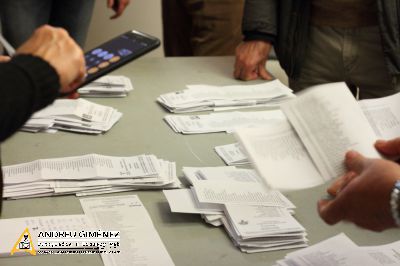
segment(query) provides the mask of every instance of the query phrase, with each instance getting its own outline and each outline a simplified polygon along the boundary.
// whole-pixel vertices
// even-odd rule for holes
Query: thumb
[[[380,140],[378,140],[375,144],[375,146],[378,151],[385,155],[392,156],[400,155],[400,138],[396,138],[388,141]]]
[[[358,174],[364,169],[366,164],[368,161],[369,160],[359,153],[355,151],[349,151],[348,153],[347,151],[345,158],[345,162],[346,166],[349,171],[353,171]]]

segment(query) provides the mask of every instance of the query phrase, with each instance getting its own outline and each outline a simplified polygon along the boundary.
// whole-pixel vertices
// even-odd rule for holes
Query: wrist
[[[397,180],[394,185],[391,194],[390,203],[390,207],[393,220],[394,220],[394,224],[398,227],[400,227],[400,184],[400,180]]]

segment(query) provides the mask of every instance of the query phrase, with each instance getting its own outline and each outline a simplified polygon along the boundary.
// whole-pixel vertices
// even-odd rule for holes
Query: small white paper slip
[[[198,207],[190,189],[176,189],[174,190],[164,190],[163,192],[170,206],[171,212],[182,213],[207,214],[222,214],[222,212],[214,210],[207,209]]]
[[[272,236],[277,234],[300,233],[306,232],[304,228],[290,213],[287,209],[280,207],[258,206],[231,204],[226,204],[224,212],[229,219],[238,236],[244,239]]]
[[[196,194],[197,199],[201,203],[228,204],[230,203],[235,204],[248,204],[264,206],[278,206],[288,208],[290,209],[295,207],[285,196],[278,191],[274,190],[268,190],[259,183],[226,182],[205,180],[203,181],[196,182],[193,188]]]
[[[129,195],[127,196],[103,197],[80,199],[82,207],[85,213],[92,219],[94,224],[104,230],[113,229],[121,232],[121,254],[101,254],[105,266],[142,265],[164,265],[168,266],[174,264],[156,230],[147,211],[140,200],[137,195]]]
[[[245,153],[239,143],[233,143],[235,144],[230,144],[226,145],[218,146],[215,147],[215,151],[228,166],[235,165],[241,165],[248,164],[250,163]]]

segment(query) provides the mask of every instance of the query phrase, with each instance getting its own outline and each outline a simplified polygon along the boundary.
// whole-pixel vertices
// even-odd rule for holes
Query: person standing
[[[3,35],[13,46],[18,47],[30,37],[36,28],[46,24],[66,29],[72,38],[82,47],[84,46],[88,29],[91,19],[95,0],[51,0],[0,0],[0,16]],[[107,0],[107,6],[116,12],[111,18],[113,19],[119,17],[129,3],[129,0]]]

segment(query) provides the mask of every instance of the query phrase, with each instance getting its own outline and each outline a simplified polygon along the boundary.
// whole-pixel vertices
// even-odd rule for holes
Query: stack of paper
[[[175,132],[185,134],[195,134],[221,132],[232,132],[239,128],[258,127],[281,121],[286,119],[285,115],[279,110],[273,110],[269,111],[245,112],[233,112],[213,113],[205,115],[167,115],[164,119]]]
[[[371,266],[394,265],[400,265],[400,259],[399,255],[400,249],[400,241],[385,245],[379,246],[375,246],[359,247],[344,234],[342,233],[338,235],[314,245],[302,250],[297,251],[290,253],[282,260],[276,261],[276,266],[318,266],[322,265],[339,266],[343,266],[366,265]]]
[[[184,176],[193,186],[189,189],[164,191],[172,212],[201,214],[205,221],[215,226],[223,225],[234,243],[241,251],[249,253],[291,248],[304,247],[307,242],[305,229],[293,218],[292,214],[295,207],[285,196],[278,191],[268,189],[261,183],[260,178],[254,170],[244,169],[230,166],[226,167],[183,168]]]
[[[93,154],[89,154],[81,156],[38,160],[26,163],[8,166],[3,167],[4,179],[4,185],[3,198],[26,198],[59,195],[70,194],[81,196],[110,193],[143,189],[180,188],[180,182],[176,175],[176,167],[174,163],[159,159],[153,155],[142,155],[130,157],[116,157]]]
[[[104,230],[119,230],[121,235],[120,254],[100,254],[105,266],[140,265],[155,265],[172,266],[174,264],[168,252],[156,230],[150,217],[147,211],[137,195],[94,198],[87,198],[79,200],[85,213],[93,222],[96,228]]]
[[[71,99],[58,99],[53,104],[42,110],[33,114],[33,115],[21,129],[22,131],[35,132],[50,130],[60,130],[80,133],[95,134],[100,134],[110,130],[113,125],[122,117],[122,113],[111,107],[98,104],[82,99],[73,100]]]
[[[295,97],[291,90],[276,79],[276,80],[255,85],[214,86],[206,85],[187,85],[188,89],[180,91],[163,94],[156,100],[170,112],[177,113],[212,110],[218,111],[254,107],[272,107],[277,108],[282,102]]]
[[[400,135],[400,109],[398,103],[400,99],[400,93],[379,99],[370,99],[357,102],[344,83],[334,83],[316,86],[303,92],[294,100],[284,103],[281,107],[289,120],[271,124],[256,128],[241,128],[236,131],[236,137],[248,156],[254,167],[271,187],[280,190],[293,190],[313,187],[343,175],[346,171],[344,161],[346,151],[355,150],[368,157],[375,158],[382,158],[373,145],[377,139],[389,139]]]
[[[215,147],[215,151],[228,166],[235,165],[243,165],[248,164],[250,163],[243,149],[239,143],[233,143],[235,144],[231,144],[219,146]]]
[[[133,87],[131,81],[128,77],[122,76],[114,76],[108,75],[110,76],[105,76],[98,79],[90,83],[83,87],[78,90],[79,94],[83,97],[103,97],[101,98],[110,97],[126,97],[129,92],[133,90]]]

